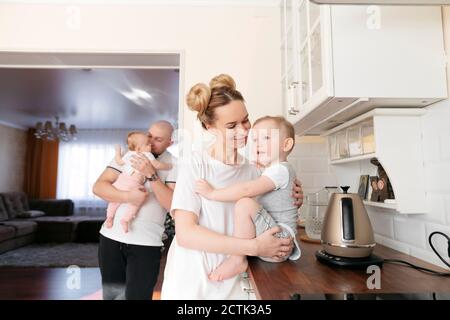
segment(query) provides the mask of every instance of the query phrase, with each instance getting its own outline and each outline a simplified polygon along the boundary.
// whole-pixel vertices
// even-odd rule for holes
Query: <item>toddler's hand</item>
[[[201,180],[197,180],[195,187],[195,192],[207,198],[214,189],[206,180],[202,179]]]

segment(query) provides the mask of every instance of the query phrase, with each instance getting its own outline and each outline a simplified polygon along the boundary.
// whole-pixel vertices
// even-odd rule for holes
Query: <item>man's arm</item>
[[[110,202],[131,203],[135,205],[139,206],[146,200],[147,193],[137,189],[129,191],[122,191],[117,189],[112,185],[117,179],[120,173],[120,172],[112,168],[106,168],[100,176],[95,183],[93,187],[93,193],[104,200]]]
[[[215,189],[205,180],[201,180],[197,181],[195,191],[206,198],[210,200],[226,202],[233,202],[238,200],[244,197],[253,197],[261,195],[271,191],[275,189],[275,185],[273,181],[269,178],[265,176],[261,176],[254,180],[237,183],[225,188]]]
[[[167,185],[158,178],[158,179],[154,181],[149,181],[156,198],[162,207],[169,211],[170,211],[175,183],[168,183]],[[139,172],[147,177],[151,177],[151,176],[156,174],[156,171],[149,159],[142,154],[138,154],[133,156],[131,160],[132,167]]]
[[[173,195],[173,191],[175,187],[175,183],[167,183],[167,185],[164,183],[159,179],[158,179],[154,181],[150,181],[150,184],[154,193],[156,198],[162,207],[166,209],[168,211],[170,211]]]

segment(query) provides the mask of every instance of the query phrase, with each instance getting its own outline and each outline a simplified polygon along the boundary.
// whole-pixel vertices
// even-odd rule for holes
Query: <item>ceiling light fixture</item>
[[[55,122],[47,121],[43,125],[43,122],[37,122],[34,134],[36,138],[40,139],[44,139],[50,141],[60,140],[61,141],[67,142],[76,140],[77,129],[75,125],[71,125],[68,129],[64,122],[59,122],[59,118],[57,115],[55,118]]]

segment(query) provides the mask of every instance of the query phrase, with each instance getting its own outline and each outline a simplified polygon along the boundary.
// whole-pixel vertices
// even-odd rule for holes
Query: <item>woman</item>
[[[281,230],[276,226],[255,239],[242,239],[230,237],[233,231],[233,213],[234,203],[226,203],[207,200],[194,192],[195,180],[205,179],[218,189],[242,181],[252,180],[260,174],[258,169],[247,162],[239,155],[238,150],[246,145],[249,131],[251,126],[242,95],[236,90],[234,81],[229,75],[219,75],[211,80],[210,85],[198,84],[191,89],[187,97],[187,104],[193,110],[198,112],[198,117],[203,127],[215,136],[216,140],[209,150],[193,154],[191,160],[181,159],[180,167],[171,208],[171,214],[175,220],[176,234],[168,253],[161,298],[166,299],[247,299],[247,295],[241,288],[238,276],[221,282],[210,281],[207,276],[223,262],[227,255],[267,256],[280,259],[292,251],[292,239],[282,239],[274,238],[274,234]],[[303,198],[300,193],[297,198]]]

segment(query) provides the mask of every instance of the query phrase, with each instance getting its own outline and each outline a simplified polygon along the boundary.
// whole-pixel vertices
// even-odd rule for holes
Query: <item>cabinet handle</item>
[[[300,83],[296,82],[291,82],[290,86],[289,84],[289,89],[294,89],[298,87],[296,86]]]
[[[289,100],[290,100],[289,104],[291,105],[289,106],[288,107],[288,114],[293,115],[297,115],[299,112],[295,105],[296,105],[295,92],[292,92],[293,89],[296,89],[300,82],[294,81],[289,85],[290,96],[291,95]]]
[[[300,111],[294,108],[296,107],[289,107],[288,112],[290,115],[297,115],[299,112]]]

